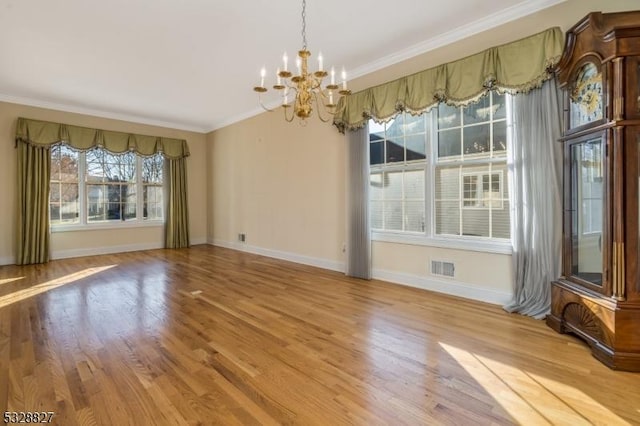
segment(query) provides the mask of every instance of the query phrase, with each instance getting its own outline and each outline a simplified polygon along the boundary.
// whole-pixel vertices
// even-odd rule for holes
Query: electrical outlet
[[[239,233],[238,236],[238,241],[242,242],[246,242],[246,234],[244,233]]]

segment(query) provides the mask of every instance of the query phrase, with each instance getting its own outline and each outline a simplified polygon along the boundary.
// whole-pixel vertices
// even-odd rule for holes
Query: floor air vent
[[[449,277],[454,277],[455,270],[455,266],[453,262],[442,261],[436,260],[431,260],[431,274],[433,275]]]

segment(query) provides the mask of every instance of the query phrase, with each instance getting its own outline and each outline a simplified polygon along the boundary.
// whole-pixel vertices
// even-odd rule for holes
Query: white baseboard
[[[404,285],[480,301],[504,306],[512,300],[512,293],[475,286],[452,280],[442,280],[383,270],[373,270],[373,278],[397,284]],[[309,257],[281,251],[262,248],[248,245],[244,243],[227,241],[208,238],[208,244],[236,250],[299,263],[341,272],[345,271],[344,263]]]
[[[191,238],[190,240],[190,244],[193,245],[199,245],[206,244],[208,243],[208,239],[205,237],[200,237],[196,238]]]
[[[62,259],[98,255],[147,250],[164,248],[163,243],[143,243],[141,244],[123,245],[100,247],[80,249],[56,250],[51,253],[51,259]],[[11,257],[0,257],[0,266],[7,265],[11,265],[15,264],[15,259]],[[206,237],[192,238],[190,242],[193,245],[207,244],[208,242]]]
[[[504,305],[512,301],[513,294],[509,292],[505,292],[484,287],[473,286],[469,284],[453,280],[440,280],[433,278],[401,273],[393,271],[374,269],[372,272],[373,278],[427,290],[451,295],[498,305]]]
[[[340,272],[345,272],[345,264],[341,262],[301,255],[293,253],[269,249],[248,245],[246,243],[232,242],[208,238],[208,244],[212,245],[236,250],[264,256],[293,262],[317,267]]]
[[[101,247],[78,249],[61,250],[53,251],[51,254],[51,259],[61,259],[78,257],[100,255],[127,252],[146,250],[159,249],[164,247],[163,243],[143,243],[139,244],[123,245]]]

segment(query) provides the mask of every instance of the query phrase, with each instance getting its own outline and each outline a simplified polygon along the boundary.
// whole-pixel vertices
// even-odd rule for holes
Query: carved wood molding
[[[577,303],[568,303],[565,307],[563,314],[564,321],[571,325],[598,340],[602,340],[602,330],[599,322],[595,315],[591,311],[581,304]]]

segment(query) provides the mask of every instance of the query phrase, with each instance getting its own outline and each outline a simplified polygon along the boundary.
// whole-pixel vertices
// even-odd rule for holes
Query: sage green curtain
[[[353,130],[363,127],[371,117],[384,122],[401,111],[416,113],[427,111],[441,102],[457,106],[464,105],[476,101],[491,89],[512,94],[525,93],[540,86],[552,76],[552,67],[558,62],[563,50],[563,33],[559,28],[555,27],[529,37],[503,45],[491,48],[468,57],[432,68],[374,87],[341,98],[334,119],[334,123],[340,131]]]
[[[97,129],[58,123],[22,118],[18,118],[16,133],[16,139],[26,141],[35,145],[49,146],[62,141],[73,148],[83,151],[97,147],[103,148],[113,153],[120,153],[132,151],[144,156],[149,156],[160,152],[167,158],[180,158],[190,156],[186,140],[127,133]]]
[[[18,200],[17,225],[17,249],[16,264],[20,265],[40,263],[46,263],[49,259],[49,210],[50,150],[48,146],[37,146],[20,141],[17,147],[18,168],[17,166]]]
[[[187,194],[187,183],[186,162],[186,158],[166,159],[167,181],[165,184],[167,198],[165,238],[165,248],[182,248],[190,246],[189,237],[188,203]]]

